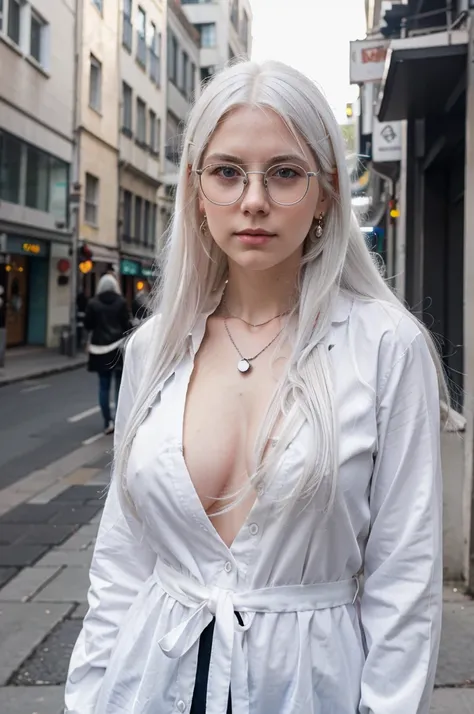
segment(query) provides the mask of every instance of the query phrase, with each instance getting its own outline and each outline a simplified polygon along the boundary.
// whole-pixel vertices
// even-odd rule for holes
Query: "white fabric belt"
[[[312,611],[343,606],[356,603],[359,591],[359,580],[356,576],[349,580],[303,585],[278,586],[242,592],[236,592],[213,586],[203,585],[161,563],[155,569],[156,577],[166,593],[184,606],[192,610],[191,615],[159,640],[162,651],[170,658],[178,658],[186,654],[197,641],[204,630],[215,617],[215,625],[210,664],[212,675],[209,679],[206,709],[206,714],[226,714],[230,687],[232,678],[232,714],[249,714],[249,700],[246,662],[243,647],[243,634],[251,625],[255,613],[260,612],[274,613]],[[234,612],[241,614],[244,625],[239,625]]]

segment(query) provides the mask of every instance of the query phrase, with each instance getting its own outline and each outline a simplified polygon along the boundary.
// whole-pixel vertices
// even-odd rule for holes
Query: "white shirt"
[[[304,424],[283,455],[279,470],[266,491],[261,491],[247,519],[231,547],[226,546],[213,527],[200,502],[184,462],[181,439],[186,394],[195,355],[203,339],[207,315],[203,316],[190,338],[188,354],[165,383],[134,441],[128,465],[128,485],[139,519],[120,504],[114,479],[105,505],[90,573],[89,610],[72,656],[66,690],[66,714],[170,714],[191,710],[200,633],[215,616],[216,621],[209,677],[206,714],[226,714],[228,693],[231,685],[233,714],[428,714],[439,644],[442,597],[440,428],[437,377],[424,338],[414,322],[390,304],[350,299],[340,294],[327,343],[333,368],[340,436],[340,467],[335,508],[326,522],[320,517],[318,496],[304,509],[297,503],[281,511],[275,504],[302,472],[310,428]],[[127,350],[115,435],[119,441],[140,379],[143,352],[157,323],[153,317],[136,333]],[[359,594],[355,577],[363,571],[364,589]],[[238,624],[233,611],[242,613],[243,625]]]

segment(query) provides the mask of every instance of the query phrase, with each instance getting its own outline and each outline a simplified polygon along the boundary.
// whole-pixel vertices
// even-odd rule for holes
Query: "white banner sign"
[[[389,45],[389,41],[379,39],[377,40],[370,40],[352,41],[350,44],[350,82],[353,84],[360,84],[368,82],[380,81],[383,77],[386,57]]]
[[[402,157],[402,134],[400,121],[388,122],[380,122],[374,117],[372,142],[373,162],[390,162],[401,161]]]

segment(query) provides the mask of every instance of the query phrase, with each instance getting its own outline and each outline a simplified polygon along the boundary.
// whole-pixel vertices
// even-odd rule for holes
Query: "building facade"
[[[157,192],[161,184],[161,139],[165,102],[164,98],[165,70],[162,53],[166,8],[161,0],[125,0],[122,5],[121,20],[121,48],[120,55],[121,89],[119,155],[119,188],[120,194],[119,217],[120,269],[123,290],[130,304],[137,291],[151,278],[157,238],[158,222]]]
[[[164,234],[171,218],[175,188],[177,181],[183,131],[193,99],[198,96],[200,91],[199,72],[199,33],[189,21],[178,0],[168,0],[166,8],[166,28],[165,47],[166,57],[165,80],[165,113],[162,134],[162,185],[159,192],[158,232],[160,237]]]
[[[216,71],[225,66],[227,62],[236,57],[249,58],[251,53],[252,31],[252,14],[249,0],[218,0],[214,2],[210,0],[182,0],[183,9],[191,23],[195,26],[199,33],[200,52],[199,61],[201,81],[204,81]]]
[[[119,269],[118,219],[119,193],[118,171],[119,153],[120,59],[120,46],[119,38],[120,16],[119,3],[102,0],[78,0],[79,12],[76,25],[76,45],[79,58],[77,77],[77,100],[75,120],[77,151],[73,178],[81,185],[78,234],[79,244],[87,244],[93,252],[93,267],[91,271],[80,277],[78,289],[88,296],[94,294],[97,282],[101,274],[111,268]]]
[[[391,274],[396,276],[393,282],[399,294],[436,335],[446,368],[459,431],[465,431],[464,440],[455,431],[442,434],[445,477],[445,564],[448,578],[465,579],[470,590],[474,591],[473,451],[474,433],[474,329],[472,321],[474,272],[474,255],[471,237],[474,230],[474,205],[467,197],[474,195],[474,16],[467,0],[440,3],[433,0],[410,0],[402,3],[367,0],[368,42],[365,69],[372,63],[372,80],[379,86],[364,111],[373,114],[372,137],[383,126],[387,151],[393,135],[399,135],[399,161],[384,161],[385,172],[392,171],[395,221],[390,237]],[[361,85],[362,95],[366,95],[370,80]],[[393,204],[387,202],[386,211],[393,210]],[[382,64],[382,71],[377,70],[376,63]]]
[[[0,296],[0,340],[10,347],[18,345],[57,345],[63,325],[68,325],[70,297],[68,270],[70,235],[68,205],[70,170],[73,157],[74,71],[75,0],[3,0],[0,4]]]

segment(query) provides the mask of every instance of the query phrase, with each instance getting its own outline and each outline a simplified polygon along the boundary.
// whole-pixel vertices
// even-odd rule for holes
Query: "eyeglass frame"
[[[199,177],[199,182],[201,190],[208,201],[217,206],[228,206],[236,204],[243,196],[247,188],[250,184],[248,177],[251,174],[259,174],[264,176],[263,185],[270,200],[276,204],[285,207],[290,207],[299,204],[308,194],[310,186],[310,178],[319,176],[320,171],[306,171],[301,165],[289,163],[288,166],[293,166],[302,170],[307,175],[307,187],[305,192],[301,198],[292,203],[281,203],[277,201],[272,197],[268,188],[268,179],[265,178],[268,172],[272,169],[279,166],[285,166],[285,164],[278,163],[271,166],[265,171],[247,171],[241,166],[237,164],[218,162],[207,165],[201,169],[194,169],[194,171]],[[244,175],[244,183],[242,191],[239,197],[233,201],[228,203],[219,203],[214,201],[207,196],[202,186],[202,176],[205,170],[213,166],[221,166],[232,167],[240,170]]]

